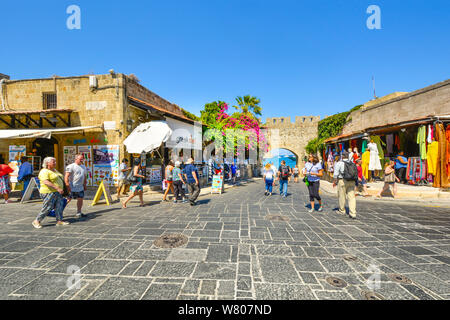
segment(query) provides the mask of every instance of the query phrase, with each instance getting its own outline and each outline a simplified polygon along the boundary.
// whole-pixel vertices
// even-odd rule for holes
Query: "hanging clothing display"
[[[386,134],[386,139],[387,149],[388,155],[392,155],[393,154],[394,138],[393,134],[388,134],[387,136]]]
[[[445,188],[450,187],[449,177],[447,173],[447,166],[448,162],[447,157],[448,150],[447,149],[448,141],[447,143],[446,133],[444,129],[444,125],[441,123],[437,123],[436,128],[435,137],[438,142],[439,147],[438,156],[438,163],[435,176],[433,187],[441,188]]]
[[[408,159],[407,174],[406,180],[407,179],[410,183],[411,184],[417,184],[420,182],[426,182],[427,180],[427,165],[426,161],[420,159],[420,157],[412,157]]]
[[[446,140],[447,144],[446,153],[446,160],[447,172],[447,176],[450,177],[450,125],[447,125],[446,132]]]
[[[419,144],[420,154],[421,159],[424,160],[427,158],[426,151],[426,126],[420,126],[418,130],[417,137],[417,144]]]
[[[433,127],[432,125],[428,125],[427,130],[427,142],[428,144],[432,143],[434,138],[433,133],[432,127]]]
[[[436,141],[434,141],[428,145],[427,158],[428,170],[428,174],[430,174],[435,175],[438,163],[438,155],[439,143]]]
[[[368,145],[368,149],[370,152],[370,158],[369,167],[369,171],[382,170],[379,154],[377,144],[375,143],[369,143]]]
[[[369,172],[370,156],[370,152],[371,151],[367,150],[362,154],[362,163],[361,165],[362,169],[362,173],[366,180],[370,179],[369,178]]]
[[[361,151],[364,155],[364,153],[367,149],[368,141],[367,139],[363,139],[362,143],[362,147]]]
[[[378,151],[378,155],[380,160],[385,158],[384,153],[382,146],[386,146],[386,145],[381,139],[379,136],[371,136],[370,139],[373,140],[377,147]]]
[[[334,173],[334,159],[333,154],[331,151],[328,153],[327,164],[327,171],[332,173],[333,171]]]
[[[396,134],[394,140],[394,145],[396,146],[397,150],[397,152],[403,150],[401,149],[400,140],[400,135],[398,134]]]

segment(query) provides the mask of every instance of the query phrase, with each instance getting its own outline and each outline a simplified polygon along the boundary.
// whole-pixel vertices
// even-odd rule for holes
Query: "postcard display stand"
[[[87,170],[87,175],[86,180],[87,182],[87,186],[92,186],[93,184],[93,169],[92,171],[93,165],[92,150],[92,146],[78,146],[78,153],[84,155],[84,164]]]
[[[104,184],[111,186],[117,185],[118,181],[119,169],[119,145],[104,145],[100,146],[93,146],[93,186],[99,186],[102,181],[104,181]]]

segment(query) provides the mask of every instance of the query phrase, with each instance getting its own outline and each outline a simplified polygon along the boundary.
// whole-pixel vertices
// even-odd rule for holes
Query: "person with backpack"
[[[291,173],[288,167],[286,166],[286,162],[283,160],[278,170],[278,179],[280,183],[280,196],[285,198],[287,197],[288,183]]]
[[[309,155],[309,161],[305,164],[305,168],[303,169],[303,173],[306,178],[308,182],[308,188],[311,206],[311,209],[307,212],[311,213],[314,212],[315,206],[315,199],[317,199],[320,206],[318,210],[319,212],[323,212],[322,200],[319,194],[320,184],[320,179],[323,175],[323,168],[321,164],[317,155]]]
[[[175,194],[173,184],[173,176],[174,162],[171,160],[170,160],[165,170],[165,179],[167,184],[167,188],[165,191],[162,202],[168,201],[167,198],[167,196],[170,190],[171,190],[173,194]]]
[[[339,208],[338,213],[342,215],[346,215],[345,205],[346,199],[348,200],[349,210],[349,215],[351,219],[356,219],[356,205],[355,190],[356,182],[358,179],[358,171],[356,166],[350,158],[349,160],[349,154],[345,150],[342,154],[342,160],[336,163],[335,167],[333,187],[338,187],[337,191],[339,200]]]

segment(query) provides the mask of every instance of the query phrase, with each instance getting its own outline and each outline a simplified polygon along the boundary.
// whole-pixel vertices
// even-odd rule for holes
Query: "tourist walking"
[[[0,195],[2,195],[5,201],[5,205],[11,202],[9,199],[9,195],[11,191],[10,181],[9,174],[13,172],[14,170],[7,165],[2,163],[4,162],[4,161],[2,157],[0,157]]]
[[[234,162],[232,163],[230,168],[231,168],[232,181],[233,185],[236,184],[236,174],[237,168]]]
[[[297,183],[299,182],[299,169],[297,164],[292,170],[294,178],[294,182]]]
[[[30,182],[33,177],[33,168],[32,164],[28,161],[28,157],[22,157],[21,160],[21,164],[19,169],[18,176],[17,180],[20,182],[23,182],[23,189],[21,193],[21,197],[22,199],[27,189]]]
[[[278,175],[278,171],[274,164],[271,162],[268,163],[271,165],[271,169],[272,169],[275,175],[274,177],[277,177]],[[274,179],[274,183],[273,186],[276,186],[276,183],[277,179]]]
[[[183,203],[187,202],[185,198],[185,193],[183,188],[183,184],[185,184],[185,182],[183,178],[181,167],[181,162],[176,160],[175,165],[175,166],[172,172],[173,176],[174,195],[174,199],[173,202],[176,203],[181,200]]]
[[[339,209],[338,213],[343,215],[346,214],[345,206],[346,200],[348,200],[349,210],[349,215],[351,219],[356,219],[356,211],[355,184],[358,178],[357,168],[355,164],[350,160],[348,152],[344,151],[342,154],[342,160],[336,163],[335,167],[333,187],[338,187],[337,191],[339,200]]]
[[[194,160],[191,157],[187,162],[187,164],[184,169],[184,172],[189,194],[189,201],[191,206],[195,206],[197,203],[196,201],[199,195],[201,190],[199,180],[199,176],[197,168],[193,165]]]
[[[322,200],[319,194],[320,184],[320,179],[323,175],[323,168],[321,164],[317,155],[309,155],[309,161],[305,164],[305,168],[303,169],[303,173],[307,179],[308,183],[308,188],[311,208],[308,212],[312,213],[315,209],[315,200],[317,199],[320,206],[318,210],[319,212],[323,212]]]
[[[363,190],[363,194],[361,194],[365,197],[370,197],[370,196],[367,190],[367,181],[364,176],[363,173],[362,165],[362,161],[361,159],[357,159],[356,162],[356,164],[358,172],[358,180],[356,184],[356,188],[360,188],[358,187],[361,186]]]
[[[408,164],[408,159],[404,156],[404,152],[403,151],[399,151],[397,156],[395,159],[395,167],[396,175],[400,181],[402,183],[406,183],[406,171]]]
[[[123,202],[122,203],[122,208],[127,208],[127,203],[136,196],[139,195],[140,205],[140,207],[144,207],[143,196],[143,179],[145,179],[145,176],[144,176],[142,171],[141,162],[139,158],[135,158],[134,161],[133,174],[131,178],[130,177],[131,181],[130,191],[132,194]]]
[[[280,166],[278,170],[278,178],[280,185],[280,196],[286,198],[287,196],[288,186],[288,182],[290,178],[291,174],[291,173],[284,160],[282,160]]]
[[[70,223],[63,221],[62,215],[64,207],[63,199],[64,191],[64,178],[62,174],[56,170],[56,159],[52,157],[46,157],[43,161],[43,167],[38,176],[40,183],[40,187],[39,191],[42,199],[43,199],[43,206],[40,212],[32,223],[33,227],[38,229],[42,228],[41,223],[50,212],[54,210],[56,219],[57,221],[56,226],[64,226]]]
[[[66,167],[65,179],[65,183],[69,193],[71,199],[77,199],[77,218],[87,217],[88,216],[82,213],[83,202],[85,194],[86,188],[86,182],[87,170],[83,163],[84,159],[84,154],[76,154],[74,163],[73,163]]]
[[[127,196],[126,190],[128,185],[129,185],[126,178],[129,172],[130,170],[131,172],[131,167],[128,167],[128,159],[124,158],[121,163],[119,169],[118,183],[117,194],[117,198],[119,202],[120,200],[120,193],[121,191],[124,196]]]
[[[173,176],[174,162],[171,160],[170,160],[165,170],[165,180],[167,184],[165,192],[163,198],[162,202],[168,201],[167,198],[167,196],[170,190],[174,195]]]
[[[273,184],[274,180],[275,174],[272,169],[270,163],[266,164],[264,169],[263,176],[265,184],[265,195],[272,195]]]
[[[391,160],[386,166],[385,171],[384,182],[384,186],[377,196],[378,198],[382,198],[382,193],[391,188],[390,187],[391,185],[393,188],[393,197],[396,198],[397,190],[396,181],[400,183],[400,179],[396,176],[395,171],[395,161]]]

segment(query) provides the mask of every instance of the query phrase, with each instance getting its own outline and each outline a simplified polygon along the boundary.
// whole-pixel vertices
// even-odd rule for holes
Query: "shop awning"
[[[60,134],[76,132],[91,129],[98,128],[102,128],[95,126],[89,126],[85,127],[72,127],[66,128],[44,129],[14,129],[0,130],[0,139],[10,139],[31,138],[45,138],[50,139],[52,134]]]
[[[152,152],[154,150],[160,147],[162,143],[166,142],[170,137],[172,135],[172,131],[168,125],[165,121],[152,121],[140,125],[128,136],[124,142],[128,153],[137,154]]]

